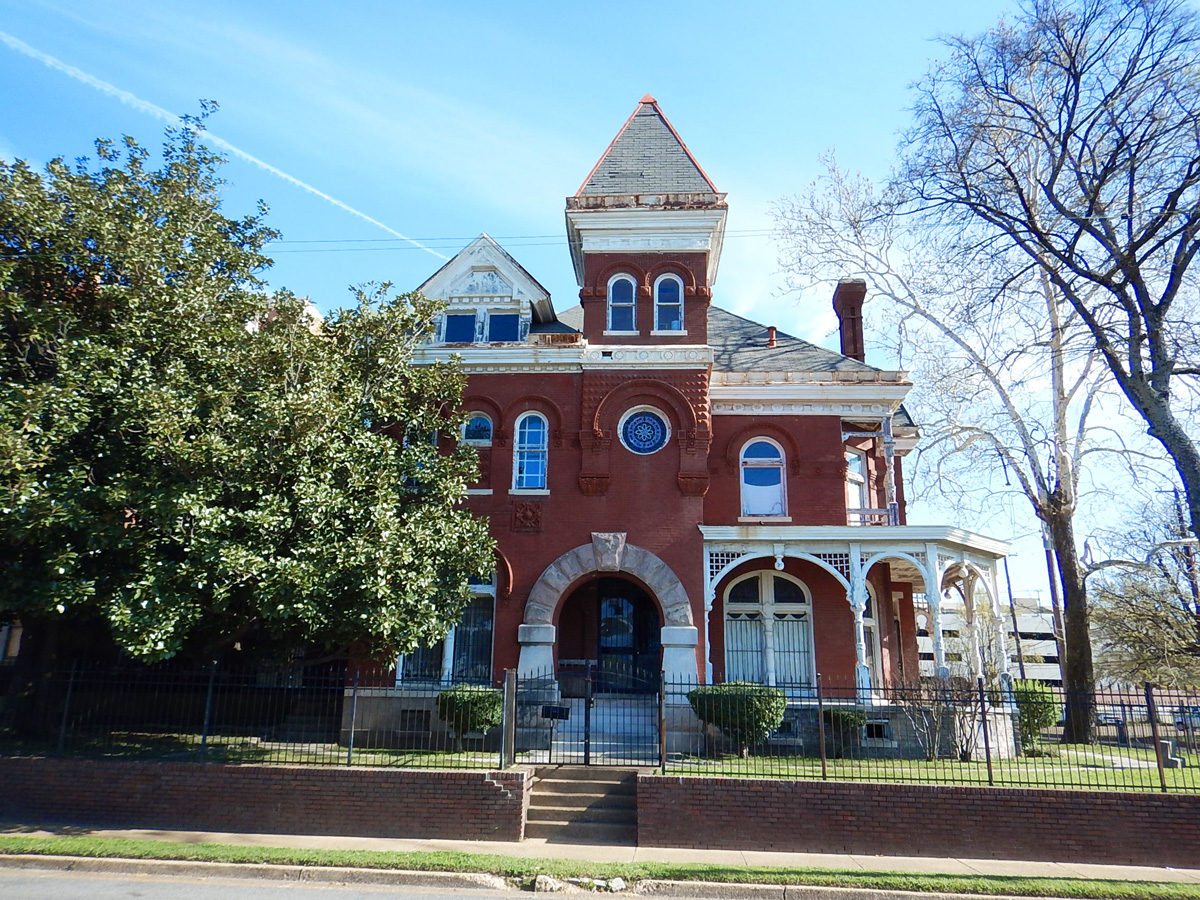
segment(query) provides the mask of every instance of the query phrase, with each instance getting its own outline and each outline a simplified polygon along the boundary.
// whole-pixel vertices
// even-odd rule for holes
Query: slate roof
[[[661,111],[653,97],[646,94],[577,192],[575,196],[690,193],[717,193],[716,189]]]

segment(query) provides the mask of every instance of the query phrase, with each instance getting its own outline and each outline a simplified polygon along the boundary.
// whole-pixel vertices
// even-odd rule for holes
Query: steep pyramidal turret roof
[[[660,109],[654,98],[648,94],[643,98],[574,196],[606,195],[704,193],[717,193],[717,189],[703,171]]]

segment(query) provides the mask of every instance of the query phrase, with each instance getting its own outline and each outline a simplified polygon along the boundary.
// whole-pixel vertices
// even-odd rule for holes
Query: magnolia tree
[[[412,356],[438,310],[420,294],[393,296],[384,288],[359,291],[354,304],[319,322],[302,301],[286,293],[265,295],[259,275],[269,263],[262,248],[274,235],[258,215],[229,219],[220,212],[219,160],[201,145],[198,121],[169,131],[160,166],[135,141],[97,144],[98,160],[70,166],[56,159],[40,174],[21,162],[0,167],[0,611],[21,618],[32,652],[49,652],[62,622],[99,621],[128,654],[153,662],[184,652],[204,659],[246,639],[342,648],[354,643],[379,653],[401,652],[441,637],[469,599],[468,577],[493,566],[486,524],[470,516],[459,503],[476,467],[469,447],[439,452],[430,436],[457,431],[456,408],[464,378],[454,366],[414,366]]]

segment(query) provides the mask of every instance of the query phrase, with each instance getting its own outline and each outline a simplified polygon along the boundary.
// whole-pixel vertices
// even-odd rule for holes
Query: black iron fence
[[[0,753],[236,763],[397,766],[447,768],[495,768],[500,762],[502,694],[499,688],[471,683],[444,683],[433,680],[397,682],[394,668],[344,663],[333,664],[239,667],[215,664],[198,669],[128,665],[80,665],[41,676],[0,699]]]
[[[1099,690],[1083,695],[1069,695],[1060,689],[1026,682],[984,684],[982,680],[929,679],[904,687],[862,689],[852,684],[818,679],[814,683],[765,687],[751,684],[702,687],[686,682],[665,684],[666,708],[678,710],[672,721],[666,722],[664,770],[668,773],[1087,789],[1200,792],[1200,695],[1157,688]],[[1079,727],[1071,735],[1072,716]]]
[[[1032,683],[926,679],[904,687],[866,689],[829,679],[770,687],[742,684],[700,686],[693,680],[673,680],[634,666],[625,671],[610,661],[582,661],[520,678],[510,671],[500,686],[397,679],[395,669],[371,664],[295,665],[247,668],[219,665],[187,670],[173,667],[79,666],[42,676],[0,698],[0,753],[233,763],[492,768],[520,764],[632,765],[681,774],[1116,790],[1200,792],[1200,694],[1153,688],[1099,690],[1076,696]]]

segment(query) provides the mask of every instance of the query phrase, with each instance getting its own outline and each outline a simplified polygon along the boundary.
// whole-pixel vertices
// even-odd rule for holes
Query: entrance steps
[[[589,843],[632,846],[636,844],[637,811],[636,802],[637,769],[575,766],[549,766],[536,768],[524,836],[559,843]]]

